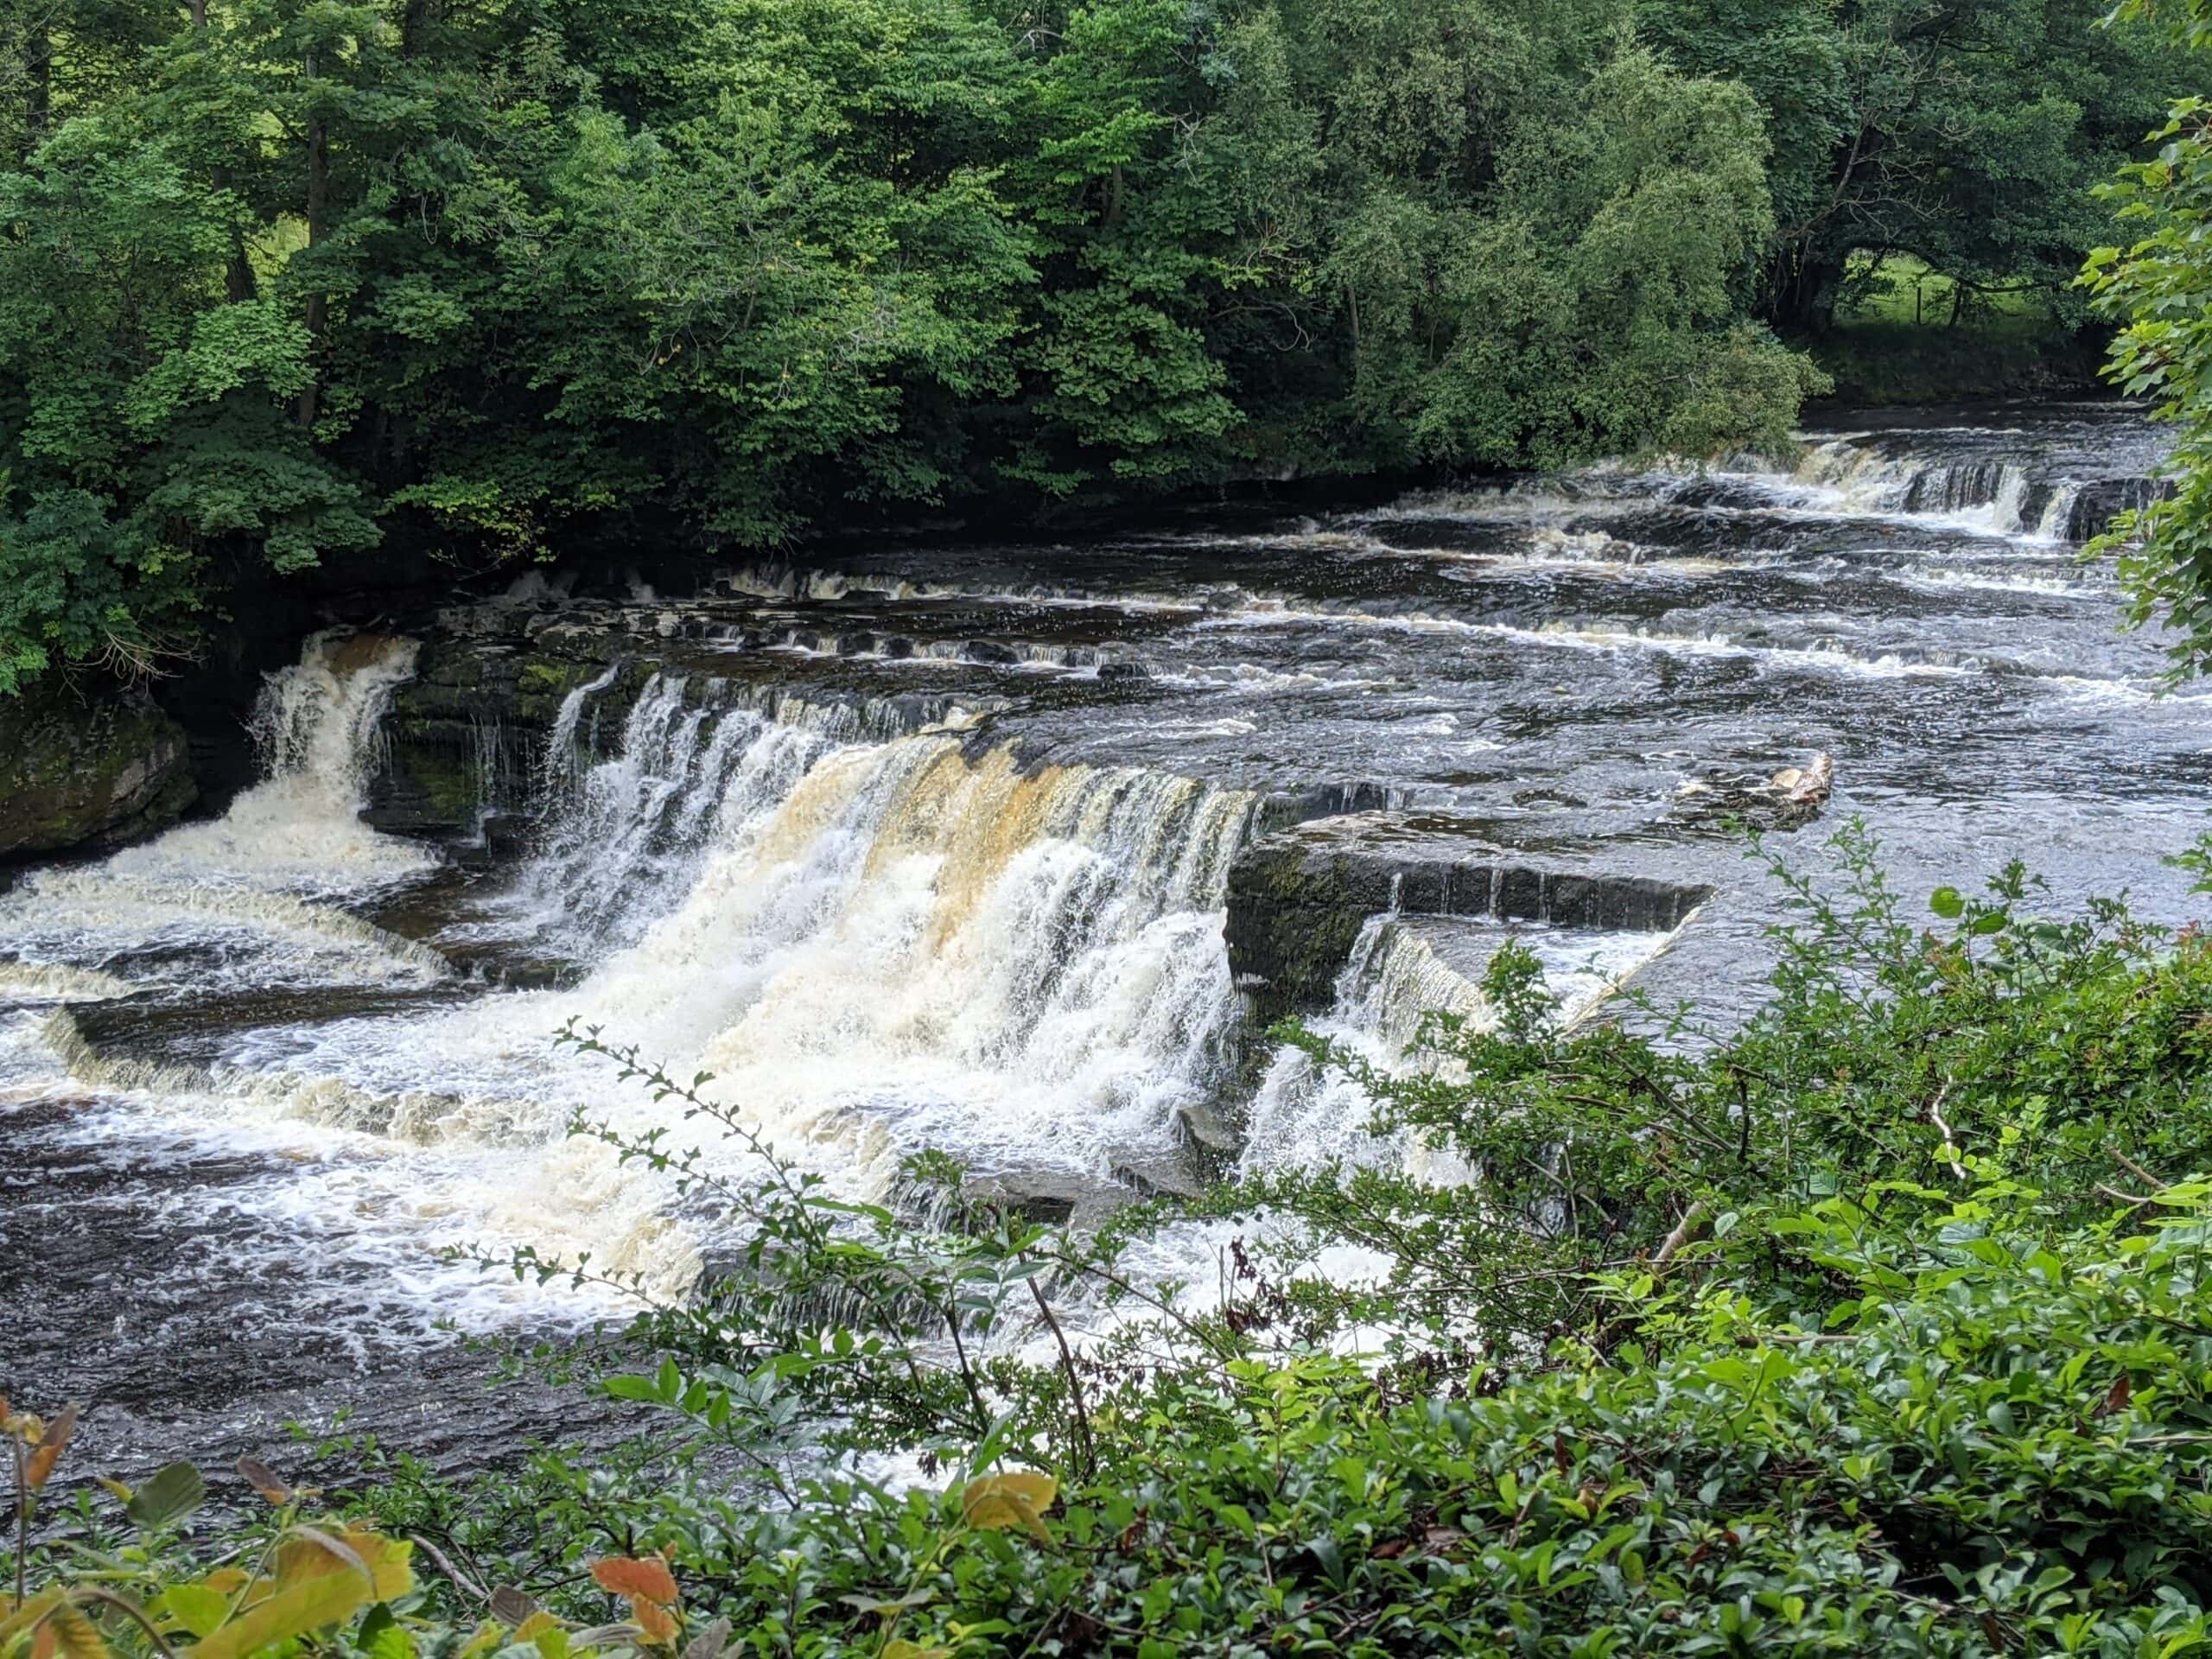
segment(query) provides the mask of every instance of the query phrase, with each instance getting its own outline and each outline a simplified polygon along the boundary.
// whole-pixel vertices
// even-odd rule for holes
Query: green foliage
[[[2105,0],[1642,0],[1637,13],[1648,39],[1685,69],[1741,80],[1767,111],[1776,148],[1771,175],[1778,230],[1764,278],[1764,312],[1789,332],[1818,333],[1853,308],[1882,260],[1900,256],[1917,260],[1974,301],[2000,306],[2031,296],[2066,329],[2082,320],[2069,286],[2082,251],[2107,237],[2110,217],[2090,188],[2134,152],[2164,103],[2190,85],[2189,64],[2159,31],[2128,16],[2108,27]]]
[[[1776,442],[1818,378],[1745,319],[1751,275],[1771,228],[1760,111],[1741,87],[1681,77],[1627,41],[1627,0],[1337,0],[1292,5],[1112,0],[1014,10],[977,0],[721,0],[664,15],[608,0],[460,8],[433,0],[196,0],[173,15],[109,0],[44,0],[1,41],[0,349],[0,557],[13,575],[0,615],[4,684],[58,660],[140,666],[186,643],[211,569],[346,568],[374,548],[485,560],[544,557],[575,543],[759,546],[817,524],[978,495],[1015,508],[1211,483],[1244,469],[1554,461],[1622,449],[1737,448]]]
[[[2121,220],[2141,232],[2133,245],[2096,249],[2081,278],[2101,313],[2121,324],[2107,372],[2127,394],[2151,398],[2159,416],[2176,424],[2179,436],[2168,468],[2172,493],[2120,518],[2094,550],[2117,553],[2134,624],[2158,621],[2176,632],[2171,653],[2177,676],[2200,671],[2212,653],[2212,340],[2204,318],[2212,297],[2212,268],[2204,250],[2212,210],[2212,105],[2192,96],[2173,103],[2166,124],[2153,136],[2155,158],[2126,166],[2106,191]],[[2124,6],[2128,16],[2157,16],[2196,54],[2212,52],[2212,12],[2200,3],[2152,12],[2146,4]]]

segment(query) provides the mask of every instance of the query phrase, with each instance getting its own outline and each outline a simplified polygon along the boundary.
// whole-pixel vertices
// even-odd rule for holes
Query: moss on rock
[[[73,687],[56,681],[39,683],[16,698],[0,698],[0,856],[17,856],[79,848],[111,846],[149,835],[172,823],[197,797],[184,732],[141,692],[108,685]]]

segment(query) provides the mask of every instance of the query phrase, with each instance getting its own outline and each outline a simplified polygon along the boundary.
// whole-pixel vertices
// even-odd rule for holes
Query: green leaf
[[[170,1586],[156,1602],[156,1610],[168,1613],[195,1638],[206,1637],[221,1625],[231,1611],[229,1599],[203,1583],[181,1583]]]
[[[1963,912],[1965,906],[1964,898],[1955,887],[1946,886],[1936,889],[1930,895],[1929,906],[1932,912],[1944,920],[1956,920]]]
[[[192,1464],[180,1460],[163,1468],[136,1492],[125,1508],[129,1517],[140,1527],[149,1531],[172,1525],[199,1507],[207,1494],[204,1478]]]

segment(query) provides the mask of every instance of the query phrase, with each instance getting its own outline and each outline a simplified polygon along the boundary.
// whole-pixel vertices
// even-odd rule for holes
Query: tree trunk
[[[315,249],[327,236],[328,182],[327,127],[322,117],[317,113],[308,120],[306,140],[308,174],[305,213],[308,251]],[[311,263],[305,320],[311,342],[310,351],[319,350],[327,321],[327,296],[315,286]],[[312,432],[319,405],[319,378],[312,377],[299,395],[295,415],[299,426]],[[304,58],[303,73],[311,97],[316,75],[315,54],[310,50]]]
[[[1840,267],[1802,247],[1786,247],[1777,257],[1770,280],[1770,320],[1780,333],[1802,337],[1824,335],[1834,327],[1834,308],[1842,274]]]
[[[47,132],[51,122],[51,86],[53,60],[52,37],[49,22],[41,16],[30,23],[24,47],[24,67],[27,83],[25,111],[25,157],[35,151]]]
[[[430,33],[441,19],[442,10],[437,0],[407,0],[403,10],[401,26],[402,58],[409,61],[416,60],[429,52]]]
[[[245,242],[243,232],[234,232],[232,253],[226,268],[226,299],[232,303],[250,302],[257,296],[257,282]]]

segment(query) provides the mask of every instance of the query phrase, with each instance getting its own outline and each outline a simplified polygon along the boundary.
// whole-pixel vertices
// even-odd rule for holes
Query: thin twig
[[[1089,1415],[1074,1358],[1064,1332],[1035,1277],[1027,1281],[1040,1314],[1053,1336],[1059,1352],[1062,1366],[1071,1388],[1073,1415],[1081,1442],[1086,1479],[1096,1474],[1096,1460]]]

